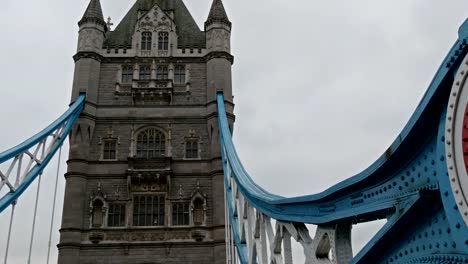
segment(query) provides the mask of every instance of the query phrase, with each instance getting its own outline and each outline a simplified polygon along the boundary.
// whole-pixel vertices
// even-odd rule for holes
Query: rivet
[[[452,104],[450,104],[450,108],[454,108],[454,105]]]
[[[459,86],[460,84],[460,82],[456,82],[456,85]]]
[[[454,178],[451,179],[453,183],[454,182],[457,180]],[[452,168],[451,167],[451,169],[452,169]]]
[[[452,95],[455,96],[458,94],[455,92],[453,92]]]

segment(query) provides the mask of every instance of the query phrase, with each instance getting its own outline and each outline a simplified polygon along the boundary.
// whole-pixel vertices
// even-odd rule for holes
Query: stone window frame
[[[161,64],[156,67],[156,80],[168,80],[169,78],[169,66],[165,64]]]
[[[176,64],[174,67],[174,83],[179,85],[183,85],[186,84],[187,80],[186,75],[186,65],[182,64]]]
[[[128,226],[128,222],[127,218],[128,210],[127,212],[128,206],[127,202],[117,201],[111,201],[107,203],[107,205],[106,212],[107,210],[106,217],[105,221],[106,220],[105,224],[106,228],[114,229],[118,229],[127,228]],[[119,205],[123,206],[125,210],[123,214],[124,217],[123,222],[124,224],[120,226],[110,226],[109,223],[109,219],[110,209],[112,205]]]
[[[193,194],[192,193],[192,197],[190,201],[190,225],[194,227],[198,227],[199,226],[203,227],[207,225],[207,202],[206,195],[201,194],[198,186],[198,190]],[[203,219],[202,224],[198,225],[195,225],[194,219],[194,215],[195,203],[196,200],[200,200],[202,201],[203,211]]]
[[[102,146],[101,147],[100,152],[100,156],[99,161],[118,161],[119,153],[119,147],[117,147],[121,144],[120,139],[120,137],[114,137],[112,128],[110,127],[107,132],[107,135],[104,137],[100,137],[99,140],[98,145]],[[104,155],[106,143],[108,143],[109,142],[114,142],[115,144],[115,158],[113,159],[105,159]]]
[[[196,133],[195,130],[190,130],[189,132],[189,136],[185,137],[184,140],[183,146],[184,146],[183,150],[183,154],[184,160],[201,160],[201,145],[202,147],[201,137],[199,136],[195,136]],[[197,157],[193,158],[191,158],[187,157],[187,143],[190,142],[197,142]]]
[[[169,39],[170,33],[167,31],[162,31],[158,32],[158,51],[168,51],[169,49]]]
[[[170,217],[171,215],[170,222],[170,226],[173,227],[187,227],[192,225],[191,216],[191,208],[192,206],[190,201],[188,200],[176,199],[178,200],[175,200],[171,201],[171,205],[170,208],[171,212]],[[187,224],[174,224],[174,205],[176,205],[179,204],[186,205],[187,207],[187,215],[188,219]],[[182,213],[185,214],[185,212]]]
[[[155,130],[161,133],[164,137],[164,154],[160,157],[155,157],[158,158],[162,158],[169,157],[169,147],[170,149],[169,138],[168,133],[163,129],[159,127],[155,126],[145,126],[139,129],[138,129],[134,135],[134,138],[132,138],[132,141],[134,141],[133,145],[134,145],[132,148],[134,157],[140,159],[149,159],[147,158],[143,158],[138,156],[138,138],[140,134],[150,130]]]
[[[104,228],[107,221],[107,203],[103,197],[98,196],[91,199],[90,204],[90,214],[89,218],[90,220],[89,225],[91,229],[102,228]],[[95,218],[95,213],[96,208],[95,207],[95,203],[98,202],[98,201],[102,203],[101,210],[101,223],[99,226],[94,224]]]
[[[167,205],[168,193],[166,192],[133,192],[131,196],[132,197],[130,202],[131,204],[129,214],[131,218],[129,222],[129,227],[134,228],[140,229],[151,228],[165,228],[169,226],[168,221],[169,223],[168,214],[168,203]],[[135,209],[134,204],[135,206],[135,196],[162,196],[163,198],[164,211],[163,221],[164,221],[163,225],[135,225],[134,211]]]
[[[141,42],[140,49],[143,51],[151,51],[152,47],[152,43],[153,35],[152,37],[153,33],[150,31],[145,31],[141,32],[141,39],[140,37]],[[159,40],[159,35],[158,37],[158,42]]]
[[[140,66],[139,64],[138,79],[140,81],[149,81],[153,78],[151,78],[152,68],[151,64],[141,64]]]
[[[102,160],[105,161],[116,161],[117,159],[117,140],[115,139],[104,139],[102,145]]]
[[[133,81],[134,71],[135,71],[133,65],[121,65],[121,77],[120,75],[121,84],[124,84],[131,85]],[[130,78],[127,83],[127,79],[125,76],[130,77]]]

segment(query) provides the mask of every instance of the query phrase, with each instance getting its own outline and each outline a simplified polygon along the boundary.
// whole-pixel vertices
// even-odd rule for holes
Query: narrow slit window
[[[200,199],[198,198],[194,201],[193,206],[193,222],[195,226],[198,226],[203,225],[204,221],[204,210],[203,201]]]

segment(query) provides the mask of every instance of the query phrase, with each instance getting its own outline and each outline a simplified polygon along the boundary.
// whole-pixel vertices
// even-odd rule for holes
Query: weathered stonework
[[[81,92],[87,95],[85,110],[71,133],[65,197],[58,262],[67,264],[90,263],[225,263],[224,193],[215,101],[216,91],[224,91],[231,122],[234,122],[232,98],[231,69],[233,58],[230,54],[230,21],[218,15],[225,13],[220,0],[215,0],[204,32],[199,30],[181,0],[138,0],[117,28],[111,32],[104,21],[99,0],[92,0],[80,24],[77,54],[73,57],[76,63],[72,94],[72,102]],[[143,133],[155,133],[160,137],[157,150],[143,151]],[[143,44],[143,32],[152,32],[150,44]]]

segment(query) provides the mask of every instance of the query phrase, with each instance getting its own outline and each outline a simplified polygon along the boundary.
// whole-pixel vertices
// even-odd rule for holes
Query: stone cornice
[[[231,64],[234,64],[234,56],[228,53],[229,52],[221,51],[214,51],[210,52],[204,57],[206,61],[208,61],[215,58],[223,58],[231,62]]]
[[[81,59],[86,58],[88,58],[96,60],[100,62],[102,62],[104,58],[104,57],[96,52],[90,51],[81,51],[79,52],[73,56],[74,61],[76,62]]]

